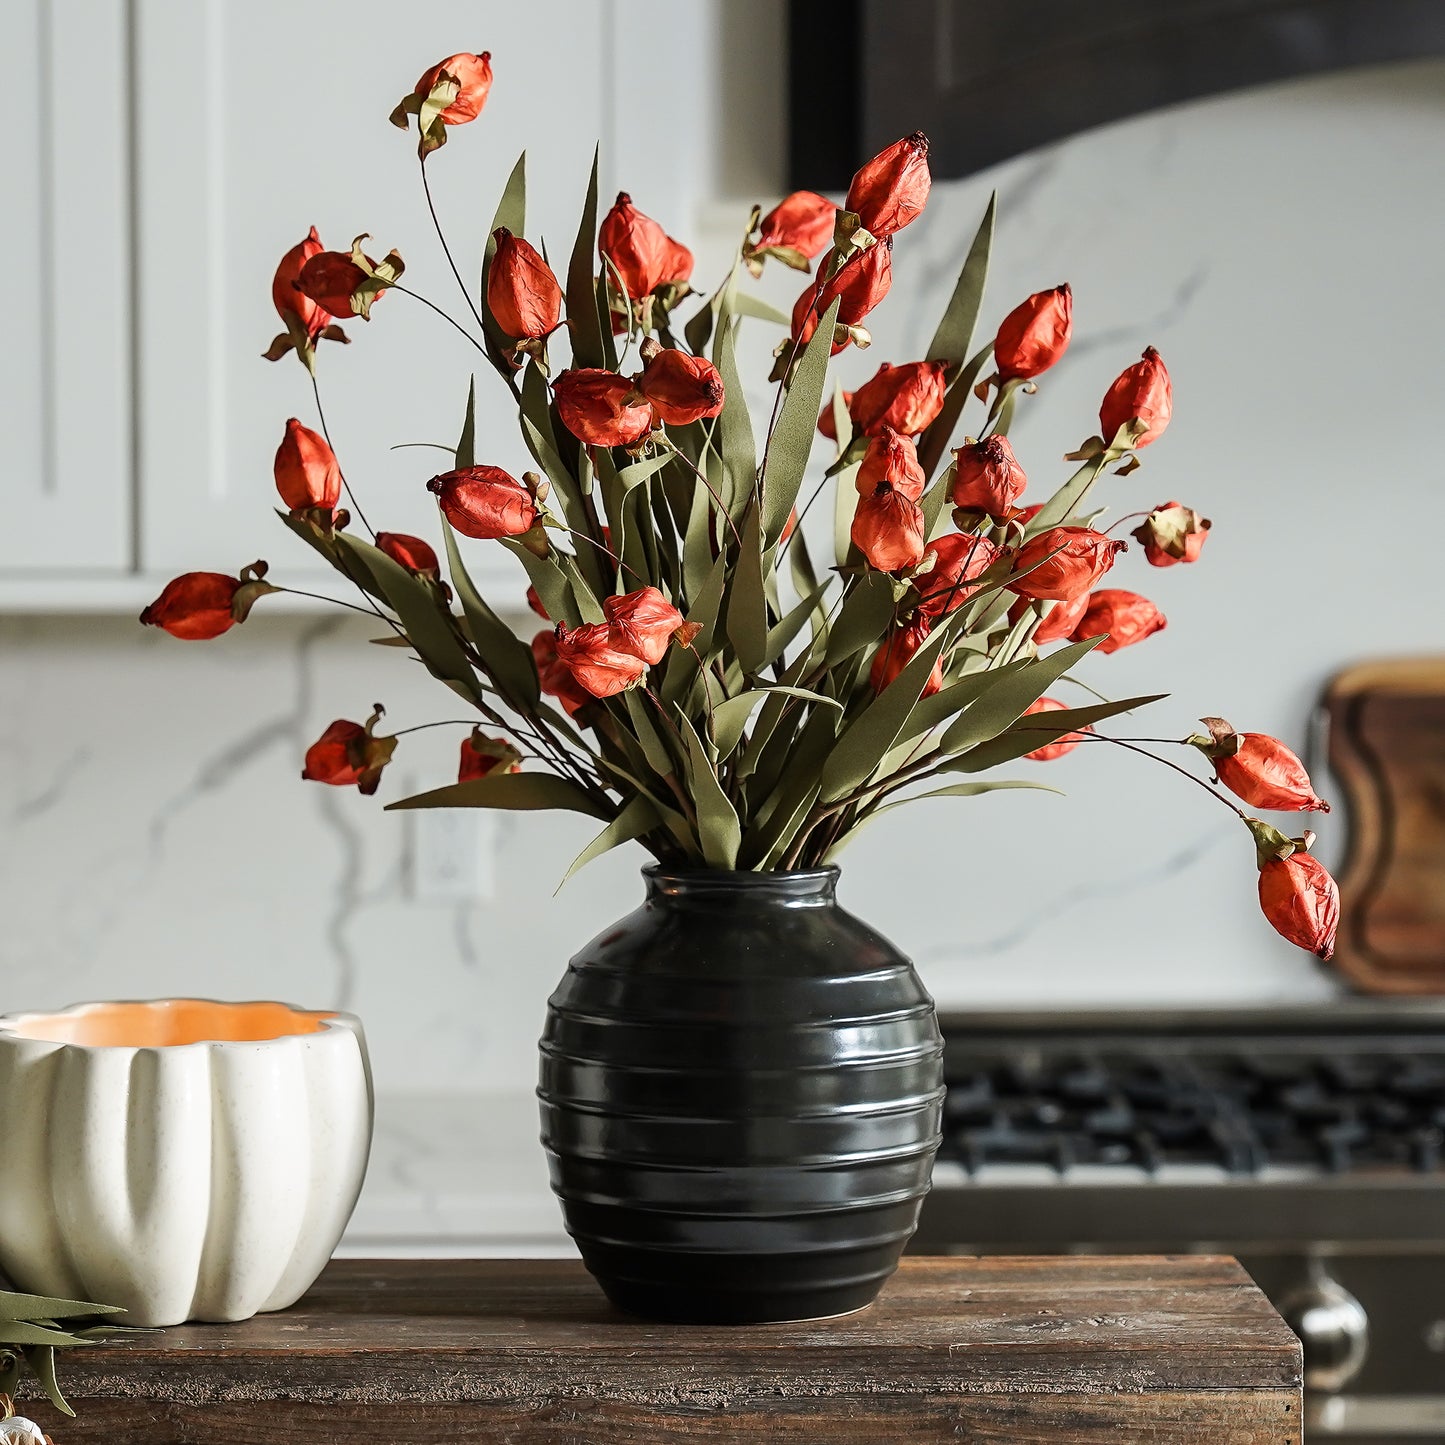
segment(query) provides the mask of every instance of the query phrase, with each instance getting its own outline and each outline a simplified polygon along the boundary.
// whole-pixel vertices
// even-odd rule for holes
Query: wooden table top
[[[65,1354],[61,1380],[80,1416],[71,1422],[33,1407],[63,1445],[118,1438],[162,1442],[271,1440],[259,1422],[305,1430],[307,1444],[357,1438],[380,1419],[405,1419],[408,1428],[386,1440],[559,1442],[568,1445],[739,1439],[844,1441],[955,1440],[965,1424],[979,1441],[1117,1441],[1121,1422],[1136,1427],[1129,1440],[1297,1441],[1300,1359],[1298,1342],[1240,1267],[1228,1258],[1189,1257],[906,1258],[874,1307],[853,1316],[808,1324],[723,1328],[650,1324],[615,1312],[577,1261],[337,1261],[296,1308],[234,1325],[188,1325]]]

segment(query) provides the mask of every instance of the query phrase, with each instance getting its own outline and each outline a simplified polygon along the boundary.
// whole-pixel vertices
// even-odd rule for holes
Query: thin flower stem
[[[485,347],[460,323],[447,312],[424,296],[399,283],[392,283],[387,289],[399,291],[424,305],[447,322],[475,348],[486,355]]]
[[[421,177],[427,205],[443,252],[467,304],[479,328],[484,329],[484,324],[480,313],[472,298],[466,283],[463,279],[451,252],[438,216],[430,188],[424,156],[420,163]]]
[[[399,737],[431,728],[447,726],[459,726],[472,727],[476,725],[473,719],[454,719],[452,720],[441,720],[420,724],[398,730],[390,736]]]
[[[320,601],[351,610],[369,618],[375,617],[379,615],[375,607],[364,608],[337,598],[292,587],[272,584],[276,591]]]
[[[1126,740],[1096,733],[1090,734],[1079,734],[1081,740],[1094,740],[1110,743],[1151,759],[1171,769],[1192,782],[1231,810],[1247,825],[1250,821],[1249,815],[1201,778],[1176,764]]]
[[[320,396],[316,375],[313,370],[311,377],[314,399],[323,434],[334,455],[336,450],[332,440]],[[376,534],[356,499],[355,495],[338,462],[338,469],[347,498],[359,519],[374,539]]]

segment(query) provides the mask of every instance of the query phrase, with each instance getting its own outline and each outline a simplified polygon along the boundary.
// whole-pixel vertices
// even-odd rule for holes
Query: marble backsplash
[[[1177,419],[1138,475],[1108,483],[1102,498],[1119,513],[1178,496],[1216,521],[1201,565],[1156,572],[1131,553],[1114,580],[1150,593],[1171,618],[1167,632],[1089,669],[1090,681],[1113,694],[1170,689],[1145,731],[1180,736],[1206,711],[1302,742],[1313,700],[1333,669],[1369,654],[1439,650],[1445,593],[1434,532],[1442,296],[1436,277],[1445,203],[1437,183],[1445,67],[1430,63],[1318,80],[1211,101],[1096,131],[966,182],[938,185],[927,216],[897,239],[894,293],[874,317],[875,350],[841,359],[845,385],[925,345],[991,186],[1002,206],[989,324],[1022,295],[1066,279],[1075,285],[1077,343],[1022,409],[1014,440],[1040,494],[1067,474],[1059,456],[1091,430],[1104,386],[1150,342],[1162,349],[1175,379]],[[383,813],[382,802],[450,776],[458,737],[442,729],[407,738],[377,800],[298,781],[302,751],[334,716],[361,718],[378,698],[397,728],[448,714],[448,696],[350,615],[266,616],[264,602],[247,626],[210,645],[182,644],[117,617],[0,618],[0,796],[1,1006],[35,1008],[84,998],[192,993],[356,1009],[367,1023],[379,1089],[387,1094],[528,1089],[545,999],[571,950],[638,899],[637,851],[614,852],[554,894],[558,878],[593,828],[570,817],[496,815],[482,822],[489,884],[472,902],[418,898],[416,816]],[[844,902],[915,955],[938,999],[949,1006],[1292,999],[1326,996],[1334,986],[1308,959],[1277,940],[1256,913],[1251,841],[1230,815],[1168,773],[1101,747],[1016,771],[1067,790],[936,802],[887,817],[861,838],[845,863]],[[1322,826],[1327,857],[1340,847],[1340,813]],[[294,544],[280,535],[271,560],[280,567]]]

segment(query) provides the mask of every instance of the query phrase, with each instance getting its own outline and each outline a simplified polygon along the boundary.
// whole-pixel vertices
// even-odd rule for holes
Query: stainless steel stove
[[[913,1249],[926,1252],[1227,1252],[1237,1255],[1303,1338],[1306,1362],[1307,1438],[1365,1442],[1445,1440],[1445,1004],[1349,1001],[1318,1008],[1093,1015],[988,1014],[943,1016],[948,1087],[942,1151]]]

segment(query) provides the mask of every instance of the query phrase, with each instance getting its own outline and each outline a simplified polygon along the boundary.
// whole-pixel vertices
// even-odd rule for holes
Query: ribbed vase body
[[[835,902],[836,869],[774,874],[649,870],[644,906],[596,938],[574,958],[549,1003],[538,1089],[552,1184],[586,1264],[615,1304],[638,1315],[681,1322],[740,1323],[825,1317],[862,1308],[876,1296],[916,1225],[939,1140],[942,1102],[942,1044],[931,1001],[907,958]]]

